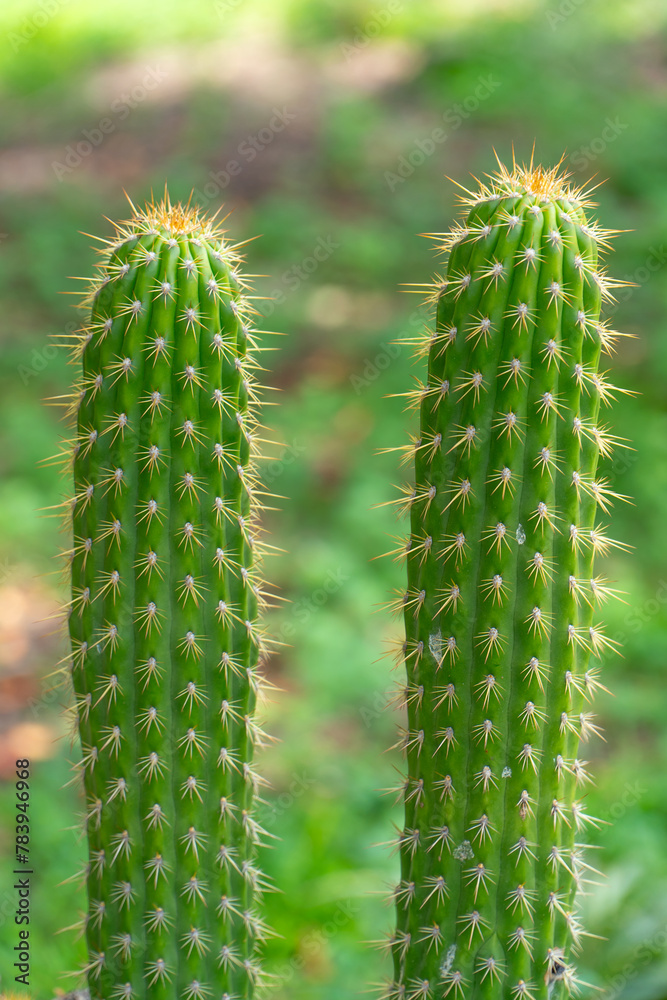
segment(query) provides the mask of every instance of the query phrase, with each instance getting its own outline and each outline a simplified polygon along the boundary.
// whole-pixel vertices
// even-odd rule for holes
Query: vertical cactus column
[[[589,870],[580,842],[591,821],[580,796],[589,778],[579,745],[598,732],[589,704],[600,682],[595,658],[614,647],[597,622],[596,610],[613,591],[593,570],[593,557],[614,545],[598,522],[597,507],[605,514],[614,495],[595,467],[618,442],[599,421],[599,409],[615,392],[598,369],[601,351],[609,351],[618,335],[599,319],[612,285],[597,262],[611,235],[586,217],[590,201],[555,170],[531,166],[501,170],[465,200],[466,218],[443,241],[449,256],[445,277],[431,288],[437,311],[436,329],[419,348],[428,358],[427,382],[406,396],[420,411],[420,433],[414,445],[415,481],[397,502],[411,517],[411,531],[404,549],[408,575],[407,590],[395,605],[404,615],[407,727],[401,742],[409,765],[404,787],[405,825],[398,838],[402,876],[395,890],[398,924],[391,941],[395,975],[385,995],[396,1000],[551,1000],[578,992],[579,982],[571,959],[583,935],[574,898]]]
[[[86,873],[89,903],[85,929],[89,956],[87,974],[92,1000],[228,1000],[251,997],[260,972],[255,948],[268,933],[256,905],[267,883],[256,866],[255,849],[262,833],[252,807],[261,780],[253,766],[253,752],[264,736],[254,716],[265,644],[257,613],[264,601],[259,574],[258,504],[253,459],[257,455],[254,341],[246,283],[238,272],[239,256],[217,227],[192,208],[172,205],[166,200],[135,211],[104,249],[99,279],[93,283],[88,301],[89,317],[77,347],[83,373],[73,395],[77,428],[74,449],[72,595],[69,622],[73,654],[71,670],[83,754],[80,764],[86,794],[89,861]]]

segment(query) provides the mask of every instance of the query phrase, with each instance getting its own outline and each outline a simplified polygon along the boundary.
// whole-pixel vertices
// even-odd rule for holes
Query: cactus
[[[262,551],[257,522],[255,345],[246,283],[237,271],[241,258],[217,225],[189,206],[173,205],[166,199],[136,210],[103,246],[100,273],[85,301],[90,319],[75,340],[75,358],[84,370],[73,394],[75,496],[67,506],[72,526],[71,674],[82,753],[78,766],[86,797],[88,911],[84,921],[88,953],[86,972],[92,1000],[190,1000],[250,998],[260,974],[256,949],[268,932],[256,905],[268,885],[256,864],[256,846],[263,834],[252,808],[261,781],[253,765],[253,752],[265,736],[254,717],[266,644],[257,613],[266,601],[258,573]]]
[[[389,940],[395,974],[384,995],[395,1000],[550,1000],[579,992],[581,985],[573,961],[583,934],[575,897],[591,870],[583,855],[584,830],[597,821],[586,813],[582,797],[590,777],[579,744],[599,732],[589,702],[601,685],[599,658],[615,647],[596,620],[597,607],[616,592],[593,569],[593,557],[621,544],[608,539],[595,511],[606,513],[615,494],[595,469],[619,441],[600,421],[599,412],[616,391],[598,369],[601,351],[611,351],[618,334],[599,318],[614,285],[597,263],[612,234],[588,219],[589,193],[572,186],[558,168],[547,170],[531,165],[503,167],[476,191],[462,195],[466,216],[444,239],[441,249],[449,252],[446,274],[428,287],[437,311],[435,331],[418,340],[417,354],[428,358],[427,382],[404,394],[421,415],[419,437],[403,448],[405,461],[415,460],[415,480],[394,503],[410,516],[410,538],[395,553],[407,561],[407,591],[392,604],[405,621],[405,641],[398,652],[408,674],[402,697],[408,722],[400,741],[409,765],[403,791],[406,822],[397,839],[402,874],[394,892],[398,927]]]

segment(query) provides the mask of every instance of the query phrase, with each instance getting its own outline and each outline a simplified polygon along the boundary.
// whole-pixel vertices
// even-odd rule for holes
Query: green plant
[[[255,946],[269,933],[255,905],[267,885],[255,862],[255,848],[263,832],[253,814],[254,795],[263,782],[253,767],[253,752],[264,736],[255,715],[265,641],[257,616],[264,600],[258,569],[263,548],[258,536],[254,459],[258,449],[254,341],[246,283],[238,272],[239,256],[218,227],[190,207],[174,206],[166,199],[136,211],[103,248],[99,279],[93,282],[87,301],[89,319],[74,345],[84,371],[73,393],[75,497],[67,507],[73,525],[72,594],[69,621],[72,649],[71,671],[82,750],[79,766],[86,792],[89,859],[86,874],[89,902],[85,925],[89,959],[86,969],[92,1000],[250,997],[260,975]]]
[[[397,929],[391,939],[395,975],[385,995],[398,1000],[425,1000],[447,996],[478,1000],[548,1000],[580,989],[572,958],[582,937],[575,896],[591,869],[583,857],[582,830],[597,822],[586,813],[581,794],[590,778],[578,746],[598,731],[588,703],[601,684],[599,666],[588,663],[615,648],[596,622],[595,611],[614,591],[593,570],[593,558],[615,545],[597,522],[597,507],[606,513],[614,494],[605,478],[597,478],[598,459],[619,443],[599,421],[599,409],[615,392],[598,368],[601,351],[610,351],[618,334],[600,321],[601,304],[613,286],[597,262],[611,235],[586,218],[591,199],[555,170],[531,165],[500,170],[463,200],[468,214],[443,240],[449,255],[445,276],[429,288],[437,310],[436,328],[417,348],[428,360],[427,382],[406,395],[422,415],[418,438],[403,450],[415,463],[415,481],[396,502],[412,518],[409,539],[396,552],[407,559],[408,587],[394,605],[404,615],[407,727],[401,741],[409,765],[404,787],[405,825],[398,837],[402,877],[396,888]]]

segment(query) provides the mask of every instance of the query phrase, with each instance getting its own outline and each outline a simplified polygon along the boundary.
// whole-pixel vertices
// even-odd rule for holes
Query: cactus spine
[[[255,862],[255,847],[262,833],[252,809],[260,778],[253,767],[253,751],[264,735],[254,717],[265,643],[257,615],[264,601],[258,574],[260,555],[253,460],[257,452],[252,311],[238,267],[240,259],[219,228],[193,208],[172,205],[166,198],[134,213],[103,249],[100,278],[93,283],[87,301],[89,319],[76,344],[84,371],[72,397],[75,414],[72,585],[69,625],[73,652],[71,670],[82,749],[80,765],[86,794],[89,859],[86,872],[89,904],[85,925],[89,959],[86,969],[92,1000],[192,1000],[250,998],[260,973],[255,952],[267,932],[255,905],[266,883]]]
[[[578,745],[598,732],[588,705],[599,684],[599,666],[588,662],[612,649],[594,614],[612,591],[593,571],[593,557],[614,545],[598,522],[596,509],[606,512],[614,495],[595,468],[617,442],[599,422],[599,411],[615,391],[597,370],[601,351],[612,349],[617,334],[599,319],[613,284],[598,267],[598,256],[611,235],[586,219],[590,200],[554,168],[503,168],[476,192],[463,198],[467,215],[443,240],[449,254],[446,275],[431,287],[437,313],[435,330],[417,349],[428,358],[427,383],[406,395],[421,415],[420,437],[403,451],[415,462],[415,482],[396,503],[412,518],[409,540],[398,552],[407,559],[408,586],[394,606],[404,615],[407,727],[401,741],[409,765],[404,787],[405,825],[398,837],[402,877],[396,888],[397,928],[391,939],[395,975],[385,995],[396,1000],[551,1000],[580,990],[571,957],[582,937],[574,896],[588,873],[580,841],[591,819],[579,797],[589,777]]]

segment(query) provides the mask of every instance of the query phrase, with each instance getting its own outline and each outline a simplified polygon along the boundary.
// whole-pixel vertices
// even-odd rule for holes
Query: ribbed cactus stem
[[[449,255],[445,277],[431,289],[437,312],[435,331],[417,348],[428,357],[427,383],[407,395],[422,419],[418,439],[404,450],[415,463],[415,484],[406,487],[397,504],[411,516],[411,533],[402,552],[407,562],[407,590],[394,605],[404,615],[407,727],[401,742],[407,757],[404,827],[398,838],[402,877],[395,890],[399,926],[390,940],[395,973],[386,995],[397,1000],[550,1000],[577,992],[579,983],[571,957],[582,937],[575,896],[588,872],[580,844],[591,821],[580,797],[589,778],[579,745],[598,732],[588,704],[599,685],[599,667],[590,662],[612,648],[594,614],[613,590],[593,571],[593,557],[614,545],[598,523],[597,507],[606,512],[614,494],[595,469],[617,442],[599,422],[599,409],[615,392],[598,369],[600,352],[611,349],[617,334],[600,321],[601,305],[612,285],[597,264],[611,234],[586,219],[590,199],[557,172],[531,166],[504,168],[465,200],[465,220],[443,239]]]
[[[255,864],[256,845],[262,832],[253,815],[254,795],[261,780],[253,766],[253,752],[264,736],[254,716],[265,644],[257,610],[263,603],[253,457],[257,454],[252,312],[238,268],[240,258],[218,227],[190,207],[172,206],[167,199],[135,212],[104,248],[99,276],[88,296],[89,318],[76,346],[83,372],[73,394],[75,419],[71,632],[72,664],[87,810],[89,907],[85,927],[89,956],[87,974],[92,1000],[228,1000],[251,997],[260,972],[255,951],[267,932],[256,905],[266,882]]]

